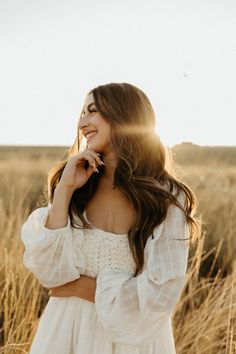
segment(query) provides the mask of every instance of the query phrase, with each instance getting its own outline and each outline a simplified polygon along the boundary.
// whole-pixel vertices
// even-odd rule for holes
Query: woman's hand
[[[89,277],[87,276],[82,276],[81,274],[80,278],[73,281],[57,287],[47,289],[49,290],[49,296],[56,297],[65,297],[76,296],[91,302],[95,302],[96,280],[96,278]]]
[[[85,149],[83,152],[76,156],[72,156],[68,161],[64,169],[59,183],[63,188],[73,190],[73,191],[83,186],[94,172],[98,172],[97,166],[104,165],[103,161],[100,159],[99,154],[94,151],[90,149]],[[86,170],[85,164],[86,160],[88,163],[88,167]]]

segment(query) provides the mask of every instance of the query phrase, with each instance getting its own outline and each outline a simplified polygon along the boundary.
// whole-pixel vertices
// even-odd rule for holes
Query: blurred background
[[[236,348],[236,174],[236,151],[235,140],[236,122],[236,2],[232,0],[199,1],[109,0],[69,1],[0,0],[0,100],[0,232],[0,354],[27,353],[41,314],[48,300],[47,292],[22,265],[23,246],[20,237],[21,226],[32,211],[46,204],[45,191],[48,173],[55,164],[65,157],[76,136],[77,123],[86,93],[95,86],[112,82],[126,82],[136,85],[148,95],[156,113],[156,130],[162,141],[171,151],[178,176],[194,191],[198,201],[198,216],[202,218],[203,230],[199,242],[191,247],[188,268],[188,279],[174,314],[173,323],[177,354],[236,354]]]
[[[166,1],[146,0],[96,1],[68,0],[70,1],[0,0],[1,79],[0,84],[1,105],[0,110],[1,127],[0,138],[1,144],[29,145],[70,145],[75,137],[77,121],[86,93],[95,86],[111,82],[128,82],[141,88],[150,98],[157,115],[157,130],[165,144],[172,145],[187,141],[200,145],[235,145],[236,83],[236,2],[232,0]]]

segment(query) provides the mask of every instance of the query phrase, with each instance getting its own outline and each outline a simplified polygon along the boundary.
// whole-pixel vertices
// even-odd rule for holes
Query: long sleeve
[[[147,344],[153,341],[163,325],[169,321],[173,310],[180,296],[186,280],[186,274],[189,246],[189,242],[184,240],[174,240],[178,238],[183,239],[189,237],[189,228],[183,212],[176,205],[171,205],[168,210],[166,219],[154,231],[154,238],[149,237],[145,247],[144,254],[145,263],[142,273],[135,277],[126,272],[109,269],[104,269],[98,274],[95,298],[95,307],[99,321],[114,341],[136,346]],[[177,197],[183,206],[184,197]]]
[[[68,214],[68,221],[66,227],[55,229],[49,229],[45,227],[45,225],[51,204],[46,207],[38,208],[31,213],[21,228],[21,238],[24,244],[25,248],[23,256],[23,263],[38,279],[41,284],[46,287],[52,287],[61,285],[79,278],[85,267],[85,260],[80,248],[79,239],[77,238],[76,242],[72,230],[70,219]]]

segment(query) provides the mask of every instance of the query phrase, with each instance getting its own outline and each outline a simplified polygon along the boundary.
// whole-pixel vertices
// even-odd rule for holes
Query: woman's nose
[[[79,126],[78,124],[79,129],[81,129],[89,125],[90,119],[89,120],[89,115],[87,114],[86,116],[86,114],[82,116],[79,121]]]

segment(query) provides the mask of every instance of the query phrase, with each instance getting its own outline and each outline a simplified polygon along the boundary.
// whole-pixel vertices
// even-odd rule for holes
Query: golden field
[[[177,354],[236,354],[236,262],[235,258],[236,250],[236,147],[201,147],[188,143],[173,147],[174,160],[178,165],[178,172],[183,181],[187,183],[194,191],[198,199],[198,215],[202,217],[203,223],[203,231],[200,241],[190,250],[188,269],[188,279],[184,290],[174,312],[173,323]],[[29,272],[24,267],[22,263],[23,246],[20,237],[20,229],[30,212],[39,207],[45,205],[45,200],[43,192],[48,172],[55,162],[66,155],[68,147],[0,147],[0,228],[1,232],[0,249],[0,354],[11,354],[27,353],[37,325],[39,317],[48,299],[47,292]]]

